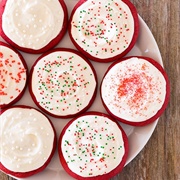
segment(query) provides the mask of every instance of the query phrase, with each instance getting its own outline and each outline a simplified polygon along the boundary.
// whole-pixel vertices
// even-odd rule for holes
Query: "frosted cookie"
[[[2,42],[0,42],[0,108],[4,108],[18,101],[22,96],[24,92],[26,86],[27,78],[27,66],[21,54],[13,48],[7,44]]]
[[[8,43],[21,50],[25,52],[32,53],[40,53],[44,52],[53,47],[61,40],[65,33],[67,28],[67,22],[68,17],[67,10],[64,0],[16,0],[16,3],[14,3],[14,0],[2,0],[0,7],[0,29],[1,35]]]
[[[138,17],[136,9],[132,3],[128,0],[102,0],[80,0],[76,5],[73,10],[70,19],[69,33],[72,41],[78,50],[79,50],[89,58],[96,61],[103,62],[107,62],[115,60],[127,54],[132,48],[134,46],[138,36],[139,24]]]
[[[55,151],[56,145],[56,136],[54,128],[48,118],[39,111],[33,108],[25,106],[15,106],[8,109],[3,112],[0,116],[1,131],[0,136],[0,158],[1,156],[0,163],[0,170],[6,173],[15,177],[22,178],[26,177],[31,176],[45,169],[45,168],[49,163]]]
[[[123,168],[127,158],[128,152],[128,140],[126,135],[123,130],[118,123],[115,122],[112,118],[105,114],[96,112],[88,112],[70,121],[64,128],[61,133],[59,140],[58,150],[61,163],[63,167],[70,175],[76,179],[81,180],[87,179],[100,180],[109,179],[119,173]]]
[[[107,71],[102,81],[101,88],[101,97],[104,105],[106,109],[110,114],[121,122],[136,126],[141,126],[146,125],[154,121],[162,114],[166,107],[168,103],[170,94],[170,87],[167,75],[161,65],[154,60],[150,58],[146,57],[127,57],[112,64]]]
[[[59,117],[66,118],[71,117],[80,113],[88,109],[92,103],[94,99],[96,94],[97,82],[96,74],[94,69],[90,62],[78,52],[74,50],[68,49],[57,48],[52,51],[42,55],[34,64],[31,71],[30,88],[30,93],[37,106],[47,113],[55,117]]]

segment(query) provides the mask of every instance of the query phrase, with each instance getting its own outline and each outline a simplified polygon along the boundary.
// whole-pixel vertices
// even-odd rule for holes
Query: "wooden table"
[[[145,147],[133,161],[125,167],[123,171],[117,176],[112,179],[115,180],[120,180],[118,179],[127,180],[180,180],[180,112],[180,1],[178,0],[132,0],[141,16],[147,24],[152,32],[156,40],[161,52],[165,69],[169,76],[171,84],[171,99],[168,107],[165,112],[161,117],[155,130],[151,138]],[[0,180],[11,180],[13,179],[4,174],[0,172]]]

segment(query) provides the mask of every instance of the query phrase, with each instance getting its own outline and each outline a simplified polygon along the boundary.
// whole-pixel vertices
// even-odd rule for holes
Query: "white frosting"
[[[155,115],[162,106],[164,102],[166,93],[166,82],[163,75],[157,68],[147,61],[140,58],[133,57],[128,60],[123,61],[113,66],[106,75],[102,82],[102,86],[101,90],[102,98],[104,102],[108,108],[115,116],[134,122],[139,122],[144,121],[150,118]]]
[[[16,53],[8,47],[0,45],[0,103],[1,105],[6,104],[8,104],[18,97],[19,94],[21,93],[25,86],[26,82],[26,70],[22,62],[17,53]]]
[[[76,10],[73,16],[71,24],[71,33],[73,38],[78,45],[85,51],[91,55],[101,59],[113,57],[120,54],[127,49],[132,39],[134,32],[134,20],[131,12],[129,8],[123,1],[119,0],[111,0],[113,1],[106,0],[100,1],[102,0],[90,1],[90,0],[85,2],[80,6]]]
[[[9,38],[18,45],[22,47],[29,48],[36,50],[43,48],[45,46],[53,39],[59,34],[62,28],[64,17],[64,13],[60,3],[58,0],[16,0],[16,4],[13,0],[8,0],[6,4],[4,12],[2,18],[2,27],[5,34]]]
[[[96,86],[96,81],[92,70],[88,63],[78,55],[71,52],[62,51],[58,51],[50,54],[44,57],[38,61],[34,68],[32,76],[32,91],[38,102],[43,108],[52,114],[59,116],[63,116],[75,114],[85,108],[89,103],[94,93]]]
[[[0,117],[1,121],[0,125],[1,129],[0,140],[0,160],[3,165],[8,169],[15,172],[26,172],[34,170],[42,166],[46,162],[50,155],[53,147],[54,139],[54,132],[47,118],[42,114],[36,110],[32,109],[18,108],[12,108],[5,111]]]
[[[67,128],[62,140],[61,146],[63,155],[68,166],[73,172],[83,177],[89,177],[101,175],[105,174],[111,171],[119,165],[125,152],[123,139],[122,137],[122,133],[118,127],[117,124],[110,120],[106,117],[93,115],[87,115],[81,117],[77,119]]]

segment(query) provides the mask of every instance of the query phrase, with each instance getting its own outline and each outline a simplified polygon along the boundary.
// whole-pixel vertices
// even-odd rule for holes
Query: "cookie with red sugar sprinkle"
[[[110,116],[103,113],[95,112],[88,112],[83,114],[78,117],[71,120],[64,128],[61,133],[59,140],[58,151],[60,160],[63,167],[73,178],[80,180],[88,179],[99,180],[110,179],[121,171],[125,165],[128,153],[128,141],[127,137],[125,133],[119,124],[114,120]]]
[[[52,48],[59,43],[64,36],[67,30],[68,14],[66,5],[63,0],[24,0],[16,0],[16,3],[14,3],[14,0],[2,0],[0,6],[0,34],[2,38],[10,44],[18,49],[28,53],[42,53]]]
[[[25,90],[25,89],[27,82],[27,66],[25,61],[22,55],[17,51],[13,48],[7,44],[3,42],[0,42],[0,108],[5,108],[13,104],[19,100],[22,96]]]
[[[108,62],[113,61],[124,56],[132,49],[136,42],[138,36],[139,30],[139,24],[138,15],[136,9],[132,3],[128,0],[111,0],[113,1],[105,0],[80,0],[76,5],[71,13],[69,29],[69,34],[72,41],[75,46],[79,50],[90,59],[95,61],[102,62]]]
[[[97,84],[97,80],[96,73],[91,63],[83,56],[78,51],[70,49],[62,48],[58,48],[51,51],[40,56],[34,64],[31,70],[30,75],[30,86],[29,90],[32,97],[37,106],[50,115],[57,117],[65,118],[72,117],[85,111],[90,107],[93,102],[96,95]]]
[[[106,72],[101,84],[101,95],[102,101],[108,113],[118,120],[122,122],[130,125],[139,126],[143,126],[148,124],[158,119],[159,117],[164,111],[168,104],[170,95],[170,85],[168,80],[168,76],[161,65],[151,58],[138,56],[139,57],[127,57],[116,62],[111,65]]]

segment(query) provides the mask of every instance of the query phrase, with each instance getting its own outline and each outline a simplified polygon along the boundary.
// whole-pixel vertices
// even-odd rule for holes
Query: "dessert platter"
[[[124,20],[135,26],[126,24],[115,40],[111,32],[117,32],[118,23],[113,20],[114,15],[107,1],[106,12],[102,9],[101,1],[71,0],[63,0],[58,5],[56,0],[38,1],[34,1],[27,7],[25,0],[22,5],[27,11],[21,11],[31,19],[21,32],[15,32],[24,22],[19,23],[12,31],[3,32],[1,27],[0,45],[4,47],[4,43],[12,45],[14,52],[19,53],[24,66],[23,73],[27,79],[23,86],[20,94],[13,103],[1,104],[1,116],[4,121],[2,124],[4,129],[3,138],[7,135],[17,138],[10,143],[15,143],[23,128],[39,138],[36,143],[29,141],[33,146],[26,149],[29,153],[20,158],[14,155],[11,162],[19,161],[16,166],[1,157],[0,169],[4,172],[17,179],[36,180],[50,179],[54,180],[61,179],[67,180],[80,179],[102,179],[110,178],[116,175],[139,154],[150,138],[158,122],[159,117],[167,106],[170,92],[168,78],[163,68],[163,61],[157,44],[150,30],[142,18],[138,15],[134,6],[127,0],[118,1],[127,10],[118,9],[123,12],[118,16],[124,16]],[[59,23],[60,32],[55,30],[51,17],[46,16],[46,22],[41,15],[28,16],[33,12],[42,11],[43,6],[47,11],[54,10],[52,14]],[[126,96],[126,90],[133,92],[132,84],[140,84],[141,88],[137,85],[139,95],[134,95],[135,99],[125,100],[120,102],[121,110],[117,104]],[[20,3],[12,19],[7,11],[3,17],[11,20],[3,25],[7,30],[8,25],[18,20]],[[30,31],[30,24],[34,35],[43,21],[50,24],[44,24],[42,31],[31,44],[24,39],[33,39]],[[117,92],[111,91],[117,78],[121,73],[125,74],[121,84],[116,88]],[[133,110],[143,103],[136,98],[147,98],[148,102],[133,114]],[[25,152],[25,148],[15,144],[12,152]],[[21,164],[26,163],[26,155],[29,166],[18,173]],[[157,69],[157,79],[150,73],[151,69]],[[150,88],[157,90],[157,94],[150,90],[145,94],[142,87],[146,90]],[[105,13],[108,20],[98,17],[101,12]],[[31,153],[37,159],[43,157],[39,164],[32,158]],[[138,77],[133,74],[138,68],[141,72]],[[11,125],[15,123],[20,124],[14,130]],[[132,65],[129,69],[128,64],[139,61],[136,65]],[[81,18],[88,8],[87,17]],[[123,50],[118,47],[119,42],[123,44]],[[12,122],[8,124],[9,130],[6,125],[7,118]],[[84,26],[89,23],[89,29],[84,30]],[[27,123],[19,121],[22,119],[28,119]],[[100,46],[97,45],[97,38],[100,38]],[[38,116],[41,121],[35,126]],[[114,2],[114,9],[120,5]],[[102,29],[106,27],[111,28],[111,31]],[[128,106],[130,102],[130,110],[123,108]],[[124,34],[127,30],[129,40]],[[5,158],[8,151],[3,150]],[[123,36],[123,42],[117,41]],[[115,23],[108,24],[109,19]],[[2,147],[6,149],[6,141]],[[33,24],[36,19],[39,24]],[[86,39],[81,39],[84,33]],[[118,93],[118,98],[112,95]],[[113,127],[108,129],[108,123]],[[108,160],[112,162],[108,167]],[[121,113],[124,109],[127,114]],[[96,173],[93,168],[99,169]],[[153,109],[154,103],[158,105]],[[147,108],[151,111],[149,116]],[[23,39],[18,39],[19,34]],[[74,149],[77,144],[79,149]],[[3,19],[1,13],[1,25]],[[130,71],[130,75],[126,75],[128,71]],[[81,35],[77,33],[82,30]],[[43,153],[43,146],[46,151]],[[93,139],[98,141],[93,143]],[[1,1],[5,4],[6,0]],[[43,133],[48,129],[45,135]],[[0,10],[4,9],[3,5]],[[132,15],[128,16],[131,11]],[[119,65],[118,69],[114,68]],[[103,150],[107,147],[107,151]]]

